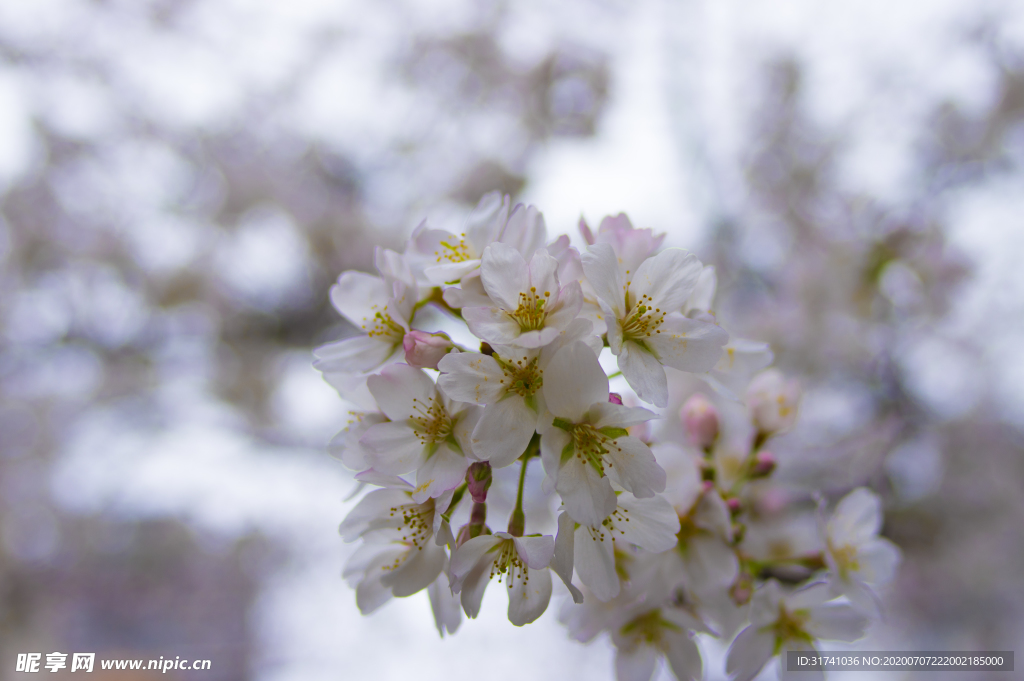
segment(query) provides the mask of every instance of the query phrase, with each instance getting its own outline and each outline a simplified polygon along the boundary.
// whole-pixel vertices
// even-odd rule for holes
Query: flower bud
[[[680,417],[685,427],[691,445],[703,449],[711,446],[717,438],[719,433],[719,414],[714,405],[702,394],[696,393],[686,400],[680,411]]]
[[[490,486],[492,481],[491,468],[490,464],[485,462],[475,462],[469,466],[466,478],[468,489],[474,502],[481,504],[486,503],[487,491]]]
[[[770,451],[762,450],[756,454],[751,471],[752,477],[767,477],[773,472],[777,464],[776,458]]]
[[[740,500],[736,497],[732,497],[726,500],[726,504],[731,514],[735,515],[739,513],[742,509],[742,504]]]
[[[412,367],[437,369],[438,363],[454,346],[448,336],[442,333],[432,334],[415,329],[406,333],[403,339],[403,345],[406,361]]]
[[[793,425],[797,412],[797,407],[801,394],[799,382],[794,379],[787,379],[778,369],[769,369],[755,376],[748,387],[746,401],[749,408],[755,425],[760,433],[767,435],[786,430]]]
[[[621,395],[617,393],[613,392],[609,393],[609,397],[608,401],[613,404],[622,405],[623,403]]]

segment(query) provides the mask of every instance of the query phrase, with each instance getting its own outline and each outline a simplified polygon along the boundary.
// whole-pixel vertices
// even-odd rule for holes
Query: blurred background
[[[779,366],[800,378],[806,390],[799,427],[785,442],[809,484],[826,477],[832,494],[867,483],[887,500],[886,534],[904,548],[904,564],[887,598],[888,616],[864,645],[872,649],[1024,650],[1024,197],[1024,5],[1008,0],[822,3],[805,0],[478,1],[0,0],[0,679],[13,679],[17,652],[96,652],[98,657],[211,659],[212,669],[160,678],[219,680],[613,678],[611,645],[571,643],[556,619],[557,604],[523,631],[509,625],[495,589],[477,620],[439,641],[423,593],[362,618],[339,574],[349,548],[335,534],[355,483],[324,447],[346,420],[346,407],[310,366],[311,348],[350,332],[328,303],[327,288],[345,268],[371,269],[374,245],[397,247],[423,217],[444,228],[457,226],[481,195],[496,188],[543,209],[552,235],[621,211],[719,267],[719,319],[736,334],[771,342]],[[704,645],[709,679],[722,679],[721,650]],[[157,678],[153,673],[106,672],[119,680]]]

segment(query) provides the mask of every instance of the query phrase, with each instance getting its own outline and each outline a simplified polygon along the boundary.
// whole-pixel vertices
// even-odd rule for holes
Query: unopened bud
[[[756,454],[751,471],[752,477],[767,477],[773,472],[777,464],[776,458],[770,451],[762,450]]]
[[[433,334],[417,330],[411,330],[405,334],[403,340],[406,362],[412,367],[437,369],[439,361],[454,347],[449,337],[442,333]]]
[[[728,499],[727,498],[726,503],[728,508],[731,514],[735,515],[739,513],[742,509],[742,503],[738,498],[732,497]]]
[[[609,393],[609,397],[608,401],[613,404],[622,405],[623,403],[621,395],[617,393],[613,392]]]
[[[799,382],[794,379],[787,379],[778,369],[769,369],[755,376],[747,390],[746,401],[755,425],[760,434],[768,435],[786,430],[794,424],[801,393]]]
[[[488,488],[490,487],[492,481],[491,468],[490,464],[485,462],[475,462],[470,465],[466,475],[467,487],[474,502],[478,504],[482,504],[486,502]]]
[[[703,449],[711,446],[717,438],[719,433],[719,414],[714,405],[702,394],[697,393],[688,398],[680,410],[680,417],[685,427],[687,435],[691,445]]]
[[[715,485],[713,481],[709,480],[705,480],[702,484],[702,488],[704,493],[708,493],[713,491],[715,489]]]

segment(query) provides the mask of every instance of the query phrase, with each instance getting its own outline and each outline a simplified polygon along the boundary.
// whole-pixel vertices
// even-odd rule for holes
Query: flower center
[[[367,333],[369,337],[385,337],[396,338],[400,340],[404,337],[405,329],[399,324],[393,320],[387,310],[387,304],[382,309],[375,311],[373,316],[368,318],[364,318],[361,328]],[[376,309],[376,304],[370,309]]]
[[[389,517],[393,518],[398,517],[400,524],[398,529],[401,533],[401,541],[420,550],[433,533],[432,523],[433,509],[432,499],[429,503],[413,505],[406,505],[391,507],[389,511]]]
[[[495,354],[493,356],[502,368],[505,378],[502,382],[507,386],[506,390],[524,397],[531,397],[543,386],[543,371],[538,367],[539,355],[531,360],[526,356],[516,360],[502,358]]]
[[[425,402],[413,397],[413,406],[414,412],[410,417],[413,429],[422,444],[429,445],[441,442],[450,436],[452,432],[452,421],[438,398],[431,396]]]
[[[785,642],[795,640],[811,641],[812,637],[804,629],[809,613],[802,610],[790,612],[780,604],[778,620],[770,627],[776,636],[775,654],[777,654]]]
[[[500,544],[499,555],[492,565],[490,572],[489,579],[493,579],[497,575],[499,583],[504,579],[508,588],[512,588],[514,579],[521,579],[528,582],[528,574],[526,565],[521,561],[513,540],[505,540]]]
[[[653,299],[645,293],[620,323],[624,339],[636,341],[640,341],[653,335],[662,333],[659,328],[662,324],[666,315],[660,308],[654,307]]]
[[[434,252],[438,263],[445,261],[452,263],[464,262],[475,257],[465,239],[465,234],[461,234],[456,238],[453,234],[450,238],[441,241],[439,250]]]
[[[649,645],[657,645],[660,641],[665,630],[679,631],[680,627],[674,623],[664,618],[660,610],[653,610],[635,618],[621,628],[622,633],[632,638],[636,641],[645,643]]]
[[[519,304],[516,310],[508,314],[519,324],[522,332],[537,330],[543,328],[547,313],[545,309],[551,295],[551,291],[546,291],[542,294],[538,295],[536,287],[531,287],[529,292],[519,292]]]
[[[849,545],[844,545],[836,548],[829,540],[828,546],[836,563],[840,577],[846,577],[847,573],[851,571],[857,571],[859,568],[859,564],[856,558],[857,554],[856,547]]]
[[[575,456],[580,462],[591,465],[603,478],[605,466],[611,466],[611,462],[606,462],[604,457],[609,453],[609,447],[616,447],[613,440],[599,430],[588,424],[573,424],[557,417],[554,421],[555,426],[570,432],[571,440],[562,453],[561,461],[563,466],[569,458]]]

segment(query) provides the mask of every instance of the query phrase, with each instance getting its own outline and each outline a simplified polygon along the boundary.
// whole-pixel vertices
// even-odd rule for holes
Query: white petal
[[[525,348],[541,348],[551,343],[559,336],[560,332],[558,328],[549,326],[538,330],[521,332],[519,336],[508,342],[514,345]]]
[[[613,464],[608,470],[609,474],[624,488],[638,498],[647,498],[664,491],[666,483],[666,473],[657,462],[649,447],[637,438],[626,436],[610,442],[608,457]]]
[[[445,550],[428,541],[421,547],[409,549],[410,556],[396,569],[382,577],[381,582],[384,586],[391,588],[394,596],[403,597],[416,593],[425,588],[437,578],[443,568],[446,556]]]
[[[436,389],[434,384],[423,370],[404,364],[396,364],[385,367],[380,374],[367,378],[367,385],[383,412],[393,421],[404,421],[416,413],[417,409],[434,398]]]
[[[426,454],[426,448],[410,427],[404,423],[387,422],[371,426],[359,441],[371,451],[371,463],[377,472],[393,475],[401,475],[415,470],[423,464]]]
[[[702,659],[700,652],[693,640],[683,632],[665,632],[664,637],[664,651],[668,664],[678,681],[691,681],[701,679],[703,670]]]
[[[386,361],[395,350],[398,344],[392,339],[385,337],[372,337],[365,335],[359,335],[319,347],[313,353],[317,358],[312,365],[321,372],[342,373],[362,373],[374,370]]]
[[[425,268],[423,273],[429,281],[436,286],[457,282],[474,271],[477,270],[481,263],[480,259],[468,259],[460,262],[445,263]]]
[[[381,489],[372,491],[362,498],[344,519],[339,527],[339,533],[344,541],[349,542],[353,541],[363,532],[367,530],[371,521],[388,513],[390,508],[409,504],[409,496],[401,490]]]
[[[703,267],[699,260],[693,254],[679,248],[669,248],[645,260],[631,277],[629,288],[634,304],[645,295],[649,297],[651,305],[659,307],[667,312],[681,310],[696,285]]]
[[[715,590],[726,588],[736,580],[739,572],[738,560],[734,550],[717,537],[705,535],[698,535],[690,538],[688,542],[685,563],[693,591],[702,594],[706,594]]]
[[[371,579],[368,578],[359,583],[356,588],[356,602],[361,614],[367,615],[373,612],[392,598],[391,590],[383,585],[379,578]]]
[[[877,535],[881,527],[882,516],[880,499],[871,490],[861,487],[850,492],[838,503],[829,529],[833,543],[840,545],[847,544],[855,546],[868,541]]]
[[[488,307],[467,307],[462,309],[462,315],[473,334],[490,343],[501,344],[508,344],[518,339],[522,332],[519,324],[504,311],[496,308]]]
[[[618,497],[617,513],[625,516],[630,522],[620,522],[617,518],[614,524],[617,539],[622,539],[654,553],[665,551],[675,546],[680,528],[679,516],[669,502],[660,495],[646,499],[637,499],[633,495],[625,493]]]
[[[624,307],[625,299],[625,282],[618,258],[611,245],[602,243],[589,246],[586,252],[581,255],[582,265],[588,281],[599,297],[609,305],[614,312],[616,317],[622,317],[626,312]]]
[[[525,206],[518,204],[509,216],[506,224],[499,238],[501,242],[516,248],[525,258],[529,259],[537,249],[541,249],[546,241],[546,226],[542,214],[533,206]]]
[[[597,529],[584,525],[576,529],[575,536],[574,567],[581,581],[600,601],[608,601],[618,595],[620,590],[620,581],[615,568],[614,547],[611,534],[598,524]]]
[[[679,370],[698,373],[708,371],[715,367],[722,355],[722,348],[728,341],[728,334],[721,328],[711,323],[690,319],[677,313],[667,316],[659,329],[660,333],[651,335],[646,341],[649,347],[656,353],[662,364]]]
[[[616,681],[649,681],[653,675],[658,657],[657,652],[652,646],[640,644],[628,650],[616,649],[615,663]]]
[[[473,273],[462,277],[459,287],[452,286],[445,289],[443,296],[444,301],[453,308],[458,309],[465,307],[488,307],[493,305],[493,301],[488,297],[483,287],[479,274],[479,270]]]
[[[715,371],[730,374],[734,374],[746,378],[770,365],[774,357],[768,343],[736,338],[730,338],[729,342],[724,346],[723,354],[714,368]]]
[[[655,413],[647,409],[616,404],[607,401],[593,405],[588,412],[589,422],[597,429],[608,427],[628,428],[659,417]]]
[[[509,584],[507,588],[509,599],[508,615],[510,622],[516,626],[521,626],[533,622],[543,614],[549,603],[552,590],[552,583],[550,573],[547,569],[536,570],[527,567],[525,575],[509,575]]]
[[[482,253],[484,248],[499,237],[505,228],[509,218],[509,197],[495,190],[483,196],[468,218],[465,230],[468,240],[474,247],[478,253]]]
[[[479,613],[483,596],[487,586],[491,581],[489,565],[477,565],[464,579],[464,582],[460,584],[461,592],[461,603],[464,611],[469,618],[476,618]]]
[[[833,598],[831,590],[826,582],[816,582],[793,592],[785,598],[786,606],[788,610],[807,609],[812,609],[825,603]]]
[[[559,329],[565,329],[577,316],[582,308],[583,300],[583,294],[578,282],[571,282],[560,290],[556,303],[548,313],[545,322],[547,326]]]
[[[357,328],[361,327],[367,319],[372,319],[375,313],[383,309],[393,294],[392,287],[383,278],[357,271],[350,270],[343,273],[330,290],[330,299],[336,310]]]
[[[879,538],[870,541],[861,547],[857,554],[857,558],[864,581],[870,584],[883,585],[891,581],[895,575],[900,559],[901,554],[899,548],[889,540],[883,538]]]
[[[774,623],[778,617],[779,607],[782,600],[782,594],[781,589],[777,581],[770,578],[766,583],[755,591],[750,603],[749,617],[752,624],[761,627]]]
[[[608,379],[596,356],[590,348],[582,342],[576,342],[557,352],[545,372],[543,390],[547,405],[552,414],[578,424],[592,404],[608,401]]]
[[[717,278],[714,266],[704,266],[699,276],[696,284],[687,301],[686,309],[681,310],[687,313],[692,310],[703,312],[710,312],[713,308],[713,302],[717,287]]]
[[[504,539],[493,535],[481,535],[468,540],[457,549],[451,557],[450,566],[452,578],[452,588],[458,592],[463,581],[470,572],[480,565],[490,565],[497,557],[496,548]]]
[[[447,577],[442,573],[428,588],[428,593],[438,633],[443,637],[446,631],[450,634],[455,633],[461,623],[460,598],[451,592]]]
[[[660,407],[668,406],[668,390],[666,374],[659,360],[651,353],[633,341],[624,341],[618,356],[618,366],[630,386],[637,394],[639,398]]]
[[[541,444],[541,459],[547,477],[556,483],[561,465],[561,453],[571,440],[567,432],[547,424],[542,431]]]
[[[481,268],[481,278],[485,291],[498,305],[508,311],[515,311],[520,303],[520,294],[528,291],[530,287],[530,271],[525,259],[514,247],[501,243],[493,243],[484,250]]]
[[[537,570],[547,568],[552,559],[554,551],[554,538],[548,534],[543,536],[536,536],[518,537],[513,539],[520,558],[531,568]]]
[[[416,487],[413,491],[412,498],[418,503],[424,502],[427,498],[436,497],[460,484],[464,478],[470,462],[459,452],[452,449],[448,443],[442,443],[417,471]]]
[[[773,655],[775,640],[774,636],[767,631],[760,631],[752,624],[740,632],[730,647],[727,658],[726,669],[727,673],[733,677],[733,681],[749,681],[755,677]]]
[[[503,400],[485,407],[472,436],[473,447],[476,457],[482,461],[489,461],[494,468],[501,468],[512,464],[523,454],[534,433],[537,422],[537,414],[527,406],[523,398],[515,394],[511,394]]]
[[[504,379],[504,373],[497,361],[492,357],[484,354],[468,353],[449,353],[439,361],[438,368],[441,372],[437,384],[449,399],[478,404],[491,404],[501,399],[507,391],[507,385],[500,382]]]
[[[558,526],[554,552],[550,566],[553,571],[559,576],[572,595],[574,602],[578,604],[583,602],[583,593],[572,584],[572,580],[574,560],[574,548],[575,522],[567,513],[563,512],[559,514],[557,525]]]
[[[590,465],[580,461],[573,456],[559,471],[555,489],[561,497],[569,515],[579,523],[594,526],[598,525],[616,508],[616,498],[608,478],[602,476]]]

